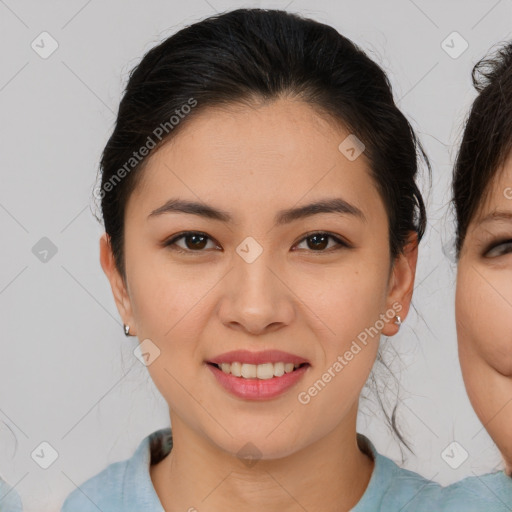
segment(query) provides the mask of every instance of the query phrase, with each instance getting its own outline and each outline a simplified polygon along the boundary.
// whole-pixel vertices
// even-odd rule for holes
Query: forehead
[[[132,204],[148,210],[157,207],[169,197],[178,195],[224,205],[228,204],[262,213],[267,209],[281,209],[287,204],[333,195],[341,196],[362,210],[377,208],[382,213],[383,205],[371,176],[368,161],[364,153],[351,161],[338,147],[353,135],[340,123],[336,123],[305,103],[297,100],[281,99],[253,106],[237,105],[220,108],[208,107],[196,114],[150,158],[143,172],[141,184],[132,195],[139,199]]]

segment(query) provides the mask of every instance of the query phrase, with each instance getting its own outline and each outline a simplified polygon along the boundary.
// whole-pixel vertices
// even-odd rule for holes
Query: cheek
[[[201,357],[199,341],[205,328],[205,320],[211,313],[204,311],[208,304],[205,292],[213,287],[215,283],[210,281],[211,277],[205,281],[198,276],[191,275],[176,268],[168,268],[165,272],[157,271],[149,266],[133,270],[131,281],[131,302],[137,325],[137,334],[143,351],[146,347],[157,355],[147,367],[153,381],[168,403],[187,399],[180,384],[187,381],[186,374],[194,374],[201,365]]]
[[[499,372],[505,375],[512,375],[512,292],[511,279],[499,274],[479,269],[478,273],[470,269],[460,273],[457,284],[456,306],[457,332],[463,370],[469,363],[471,353]]]
[[[173,343],[178,340],[189,339],[200,326],[199,317],[204,317],[204,309],[207,302],[208,290],[212,289],[218,282],[221,276],[218,272],[213,271],[212,267],[200,269],[192,264],[177,264],[169,258],[162,258],[161,254],[139,257],[129,270],[131,304],[140,334],[166,344]]]
[[[387,276],[378,265],[365,267],[353,266],[351,272],[337,271],[317,282],[328,283],[318,287],[316,293],[312,290],[306,293],[307,285],[303,289],[307,304],[314,314],[308,313],[304,310],[311,331],[318,341],[323,352],[320,366],[316,369],[314,377],[336,382],[330,386],[333,393],[340,393],[340,396],[347,395],[347,390],[352,390],[357,396],[359,389],[363,386],[374,363],[378,349],[380,336],[385,321],[392,321],[395,312],[385,310],[386,301],[385,286]],[[334,373],[337,378],[330,378]]]
[[[190,408],[191,396],[201,398],[201,383],[195,381],[201,367],[204,348],[200,344],[205,327],[205,320],[211,313],[204,310],[209,305],[205,300],[205,290],[212,288],[213,282],[207,287],[200,286],[200,279],[178,274],[174,268],[173,273],[141,272],[139,281],[134,281],[132,296],[132,302],[142,349],[146,339],[152,340],[149,346],[159,354],[147,367],[152,380],[167,403],[184,417],[191,415]]]

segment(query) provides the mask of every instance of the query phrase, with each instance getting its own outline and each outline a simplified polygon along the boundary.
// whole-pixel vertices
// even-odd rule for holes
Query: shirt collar
[[[133,456],[129,461],[127,466],[124,480],[122,501],[127,510],[131,510],[135,505],[142,506],[151,511],[165,512],[152,483],[150,475],[150,465],[157,463],[168,455],[173,445],[171,427],[165,427],[150,434],[141,441]],[[389,481],[393,479],[397,467],[394,462],[378,453],[374,445],[365,435],[357,433],[357,443],[362,452],[373,458],[375,465],[368,485],[363,495],[352,511],[357,512],[366,510],[374,496],[376,490],[386,488]],[[134,485],[137,489],[137,500],[134,504]]]
[[[142,510],[165,512],[153,485],[150,474],[150,465],[155,464],[164,458],[170,451],[172,447],[172,437],[171,428],[167,427],[156,431],[147,436],[141,441],[134,454],[129,460],[124,477],[122,501],[123,505],[123,510],[134,510],[138,507]],[[134,495],[137,497],[134,504]]]

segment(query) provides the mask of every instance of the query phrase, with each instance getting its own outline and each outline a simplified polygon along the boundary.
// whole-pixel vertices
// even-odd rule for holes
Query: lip
[[[309,363],[307,359],[294,354],[277,350],[266,350],[258,352],[253,352],[245,350],[235,350],[220,355],[205,362],[209,363],[213,363],[217,364],[238,362],[242,364],[251,364],[255,365],[267,363],[275,363],[279,362],[296,364]]]
[[[260,379],[254,378],[248,379],[227,374],[212,364],[205,364],[215,377],[217,381],[226,391],[239,398],[250,400],[266,400],[277,397],[294,386],[304,375],[310,366],[309,363],[279,377],[274,377],[270,379]]]

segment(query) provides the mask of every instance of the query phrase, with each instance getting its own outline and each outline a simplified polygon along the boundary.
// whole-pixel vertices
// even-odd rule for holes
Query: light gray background
[[[328,1],[238,2],[223,0],[156,1],[84,0],[46,2],[0,0],[0,130],[1,177],[0,208],[2,243],[0,266],[1,355],[0,360],[0,474],[18,489],[27,511],[57,511],[68,492],[112,462],[127,458],[146,434],[168,424],[168,410],[142,364],[131,354],[138,341],[125,338],[108,282],[99,265],[98,241],[102,230],[92,214],[91,192],[95,182],[100,154],[111,132],[127,74],[147,50],[183,26],[218,12],[242,6],[281,7],[330,24],[364,48],[388,72],[398,104],[418,131],[433,164],[433,194],[426,194],[430,223],[421,250],[413,302],[421,316],[412,311],[398,335],[387,342],[402,358],[395,370],[402,383],[402,404],[399,410],[399,423],[416,452],[404,461],[404,466],[446,484],[472,474],[481,474],[502,466],[499,454],[473,412],[465,392],[458,363],[453,309],[455,273],[451,255],[452,219],[447,213],[451,169],[465,114],[475,94],[470,83],[471,66],[496,43],[511,37],[512,0],[472,1]],[[363,408],[358,429],[370,437],[381,452],[400,462],[400,452],[373,401]],[[50,33],[60,46],[48,59],[41,58],[30,46],[44,30]],[[440,454],[455,439],[470,454],[457,470],[448,465]],[[30,456],[46,440],[58,453],[58,459],[45,471]],[[456,30],[470,45],[457,59],[447,55],[441,43]],[[42,263],[31,250],[45,236],[57,247],[57,254]]]

